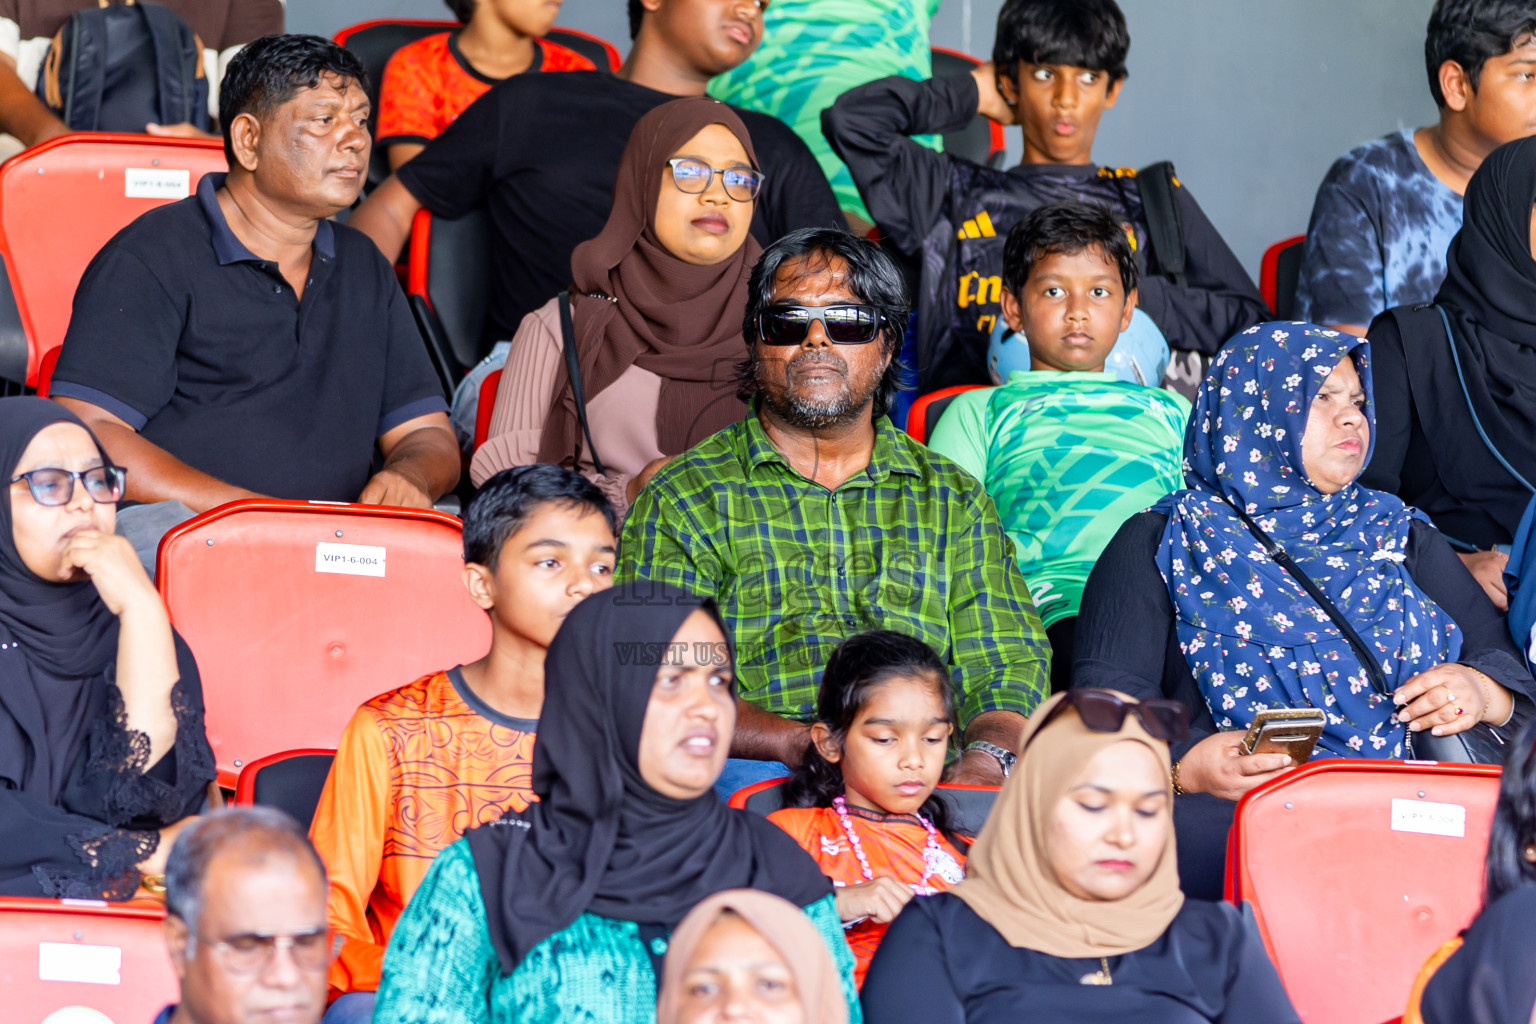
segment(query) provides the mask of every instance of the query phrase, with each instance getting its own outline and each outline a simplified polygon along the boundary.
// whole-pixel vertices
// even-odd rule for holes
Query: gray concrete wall
[[[1304,231],[1317,184],[1333,159],[1362,140],[1434,119],[1423,63],[1423,32],[1433,0],[1120,0],[1131,30],[1130,76],[1118,105],[1103,120],[1094,153],[1101,163],[1134,166],[1172,158],[1182,179],[1255,277],[1263,249],[1271,242]],[[439,0],[289,0],[289,30],[331,34],[347,24],[382,17],[447,18]],[[986,56],[1001,0],[944,0],[934,24],[933,42]],[[559,23],[603,35],[623,50],[628,42],[624,0],[566,0]],[[1010,129],[1010,146],[1018,153],[1017,129]]]

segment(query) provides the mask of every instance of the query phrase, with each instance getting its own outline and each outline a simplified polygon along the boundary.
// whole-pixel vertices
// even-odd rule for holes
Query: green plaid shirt
[[[753,415],[684,452],[657,474],[632,505],[623,531],[618,578],[662,581],[716,597],[736,644],[738,693],[762,710],[799,721],[814,718],[820,673],[836,645],[851,634],[878,628],[898,630],[925,641],[951,665],[960,725],[991,709],[1029,714],[1049,692],[1049,645],[1000,521],[982,486],[951,460],[935,454],[880,418],[870,465],[833,491],[806,479],[774,447]]]

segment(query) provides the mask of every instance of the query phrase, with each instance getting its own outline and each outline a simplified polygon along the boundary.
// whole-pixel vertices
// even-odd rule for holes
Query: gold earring
[[[1525,846],[1523,852],[1524,858],[1531,863],[1536,864],[1536,843],[1530,843]]]

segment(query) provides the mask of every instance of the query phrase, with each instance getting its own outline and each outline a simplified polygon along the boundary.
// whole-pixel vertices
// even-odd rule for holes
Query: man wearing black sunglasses
[[[618,576],[670,582],[717,598],[733,634],[740,699],[731,761],[716,788],[723,791],[786,772],[805,753],[820,672],[835,645],[849,635],[875,628],[898,629],[925,641],[949,661],[966,748],[956,781],[999,784],[1013,759],[1025,717],[1049,691],[1047,640],[994,509],[975,478],[897,430],[887,417],[900,381],[896,355],[907,320],[907,301],[899,270],[877,246],[840,230],[809,229],[789,234],[767,249],[752,272],[743,332],[749,346],[738,380],[753,413],[668,463],[638,496],[627,521]]]

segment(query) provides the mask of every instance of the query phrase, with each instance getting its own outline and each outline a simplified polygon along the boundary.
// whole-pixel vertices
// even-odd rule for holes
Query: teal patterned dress
[[[441,852],[396,925],[386,955],[373,1024],[652,1024],[657,996],[655,970],[637,924],[587,913],[534,948],[510,975],[502,976],[491,940],[469,843],[461,840]],[[854,958],[843,936],[832,894],[804,909],[826,940],[840,971],[852,1024],[863,1024],[853,979]],[[665,940],[656,938],[654,953],[665,952]]]
[[[718,100],[779,118],[791,127],[811,149],[835,191],[839,206],[872,223],[850,174],[823,136],[820,115],[844,91],[893,74],[921,81],[932,77],[929,32],[939,0],[773,0],[764,14],[763,43],[744,64],[711,80],[707,91]],[[935,149],[941,148],[937,136],[918,136],[916,140]]]

